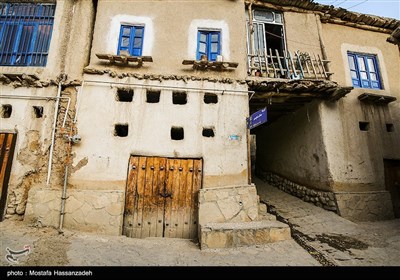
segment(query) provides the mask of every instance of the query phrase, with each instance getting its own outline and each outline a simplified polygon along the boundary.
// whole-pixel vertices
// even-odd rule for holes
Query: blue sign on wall
[[[248,128],[251,129],[252,129],[266,122],[267,122],[267,109],[265,108],[262,109],[252,114],[248,120]]]

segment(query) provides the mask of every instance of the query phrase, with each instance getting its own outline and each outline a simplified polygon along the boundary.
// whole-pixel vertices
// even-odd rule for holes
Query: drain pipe
[[[56,101],[54,115],[54,121],[52,130],[52,134],[50,152],[48,164],[48,171],[46,184],[49,185],[50,181],[52,166],[53,153],[55,141],[55,135],[57,120],[58,116],[58,112],[59,102],[61,94],[62,81],[60,81],[58,85],[57,99]]]
[[[61,206],[60,215],[59,226],[59,230],[58,228],[59,233],[62,233],[62,229],[64,220],[65,212],[65,203],[67,198],[66,195],[67,186],[68,176],[68,162],[65,167],[65,171],[63,189],[61,199]]]

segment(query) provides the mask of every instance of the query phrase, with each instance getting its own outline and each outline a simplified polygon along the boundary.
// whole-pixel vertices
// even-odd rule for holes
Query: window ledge
[[[360,95],[359,94],[358,98],[360,101],[372,103],[380,105],[383,104],[387,104],[393,102],[397,100],[397,98],[393,96],[383,95],[374,94],[368,93],[364,93]]]
[[[128,65],[132,66],[141,67],[143,64],[143,62],[153,62],[153,60],[151,56],[136,56],[122,55],[102,54],[96,54],[97,57],[102,60],[108,60],[110,63],[115,64],[124,65],[124,66]],[[131,62],[135,64],[132,65],[128,64]]]
[[[185,65],[193,65],[193,69],[197,69],[204,70],[208,69],[213,70],[222,70],[230,68],[237,68],[239,64],[240,63],[232,62],[210,61],[206,60],[201,60],[197,61],[195,60],[183,60],[182,64]]]

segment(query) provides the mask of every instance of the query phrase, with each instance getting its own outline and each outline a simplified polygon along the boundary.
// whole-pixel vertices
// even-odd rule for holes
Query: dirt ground
[[[152,238],[138,239],[119,236],[98,235],[93,233],[87,233],[71,231],[66,229],[60,234],[57,229],[48,227],[36,227],[28,225],[22,221],[6,220],[0,223],[1,256],[0,261],[0,266],[147,266],[271,266],[320,266],[319,262],[314,259],[311,255],[293,240],[283,241],[264,245],[230,249],[216,249],[200,250],[199,245],[191,240],[166,238]],[[7,261],[8,248],[14,251],[23,251],[25,246],[30,246],[30,251],[16,256],[17,262]]]

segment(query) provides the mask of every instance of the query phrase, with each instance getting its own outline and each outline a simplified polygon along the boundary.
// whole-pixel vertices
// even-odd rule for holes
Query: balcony
[[[332,73],[327,70],[327,65],[330,61],[322,59],[320,55],[311,54],[307,52],[295,51],[297,52],[284,51],[282,56],[277,49],[276,51],[271,49],[262,51],[252,54],[248,54],[248,72],[250,76],[278,79],[303,79],[328,80]]]

